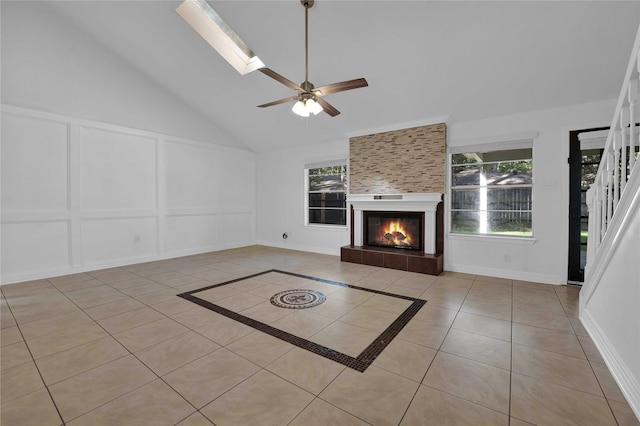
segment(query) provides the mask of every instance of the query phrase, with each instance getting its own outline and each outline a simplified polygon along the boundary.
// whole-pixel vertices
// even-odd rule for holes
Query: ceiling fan
[[[359,88],[368,86],[366,79],[362,78],[316,87],[308,80],[308,11],[314,4],[314,0],[300,0],[300,2],[305,9],[305,81],[298,85],[274,71],[265,67],[259,69],[259,71],[286,86],[296,91],[296,95],[257,106],[263,108],[294,101],[293,112],[304,117],[308,117],[310,113],[315,115],[322,111],[333,117],[341,113],[321,97],[335,93]]]

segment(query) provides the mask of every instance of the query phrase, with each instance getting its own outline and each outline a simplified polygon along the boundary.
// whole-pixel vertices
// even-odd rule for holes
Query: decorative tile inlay
[[[270,302],[274,305],[282,308],[295,309],[301,309],[310,308],[321,304],[326,300],[326,296],[322,293],[317,291],[304,289],[297,289],[293,290],[288,290],[278,293],[271,297]]]
[[[364,372],[421,308],[427,301],[410,297],[351,285],[329,280],[274,269],[260,273],[236,279],[220,284],[216,284],[180,294],[178,296],[210,310],[299,347],[344,365],[360,372]],[[209,301],[196,297],[197,293],[235,283],[268,273],[278,273],[294,277],[302,278],[318,282],[407,300],[412,302],[383,332],[356,357],[345,354],[330,348],[292,334],[225,308]],[[325,296],[321,293],[308,290],[289,290],[277,294],[272,298],[286,293],[302,295],[301,291],[314,293]]]

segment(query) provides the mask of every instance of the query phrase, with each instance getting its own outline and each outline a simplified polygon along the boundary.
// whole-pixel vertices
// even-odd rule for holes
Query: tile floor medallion
[[[360,372],[364,372],[400,332],[427,301],[420,299],[352,285],[315,277],[273,269],[267,271],[178,294],[179,297],[289,343],[339,363]],[[331,298],[332,289],[348,288],[391,298],[405,302],[406,308],[398,314],[391,314],[380,325],[380,333],[374,333],[375,336],[357,356],[352,352],[348,354],[314,341],[314,336],[305,338],[253,318],[243,315],[243,311],[248,312],[265,300],[251,293],[254,283],[252,279],[266,274],[280,274],[284,283],[291,282],[291,278],[296,278],[297,288],[277,292],[269,297],[270,303],[280,309],[307,309],[312,313],[314,307],[318,307]],[[320,284],[331,286],[324,293],[314,289],[297,287],[311,287]],[[350,323],[358,322],[357,313]],[[368,321],[364,309],[362,321]],[[317,340],[322,340],[320,333]],[[280,280],[275,279],[274,285]],[[274,290],[281,287],[273,286]]]

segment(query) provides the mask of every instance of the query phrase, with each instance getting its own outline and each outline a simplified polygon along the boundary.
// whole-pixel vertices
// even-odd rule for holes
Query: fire
[[[390,221],[386,227],[381,227],[382,231],[382,235],[380,239],[381,243],[385,245],[404,246],[411,246],[411,237],[399,221]]]

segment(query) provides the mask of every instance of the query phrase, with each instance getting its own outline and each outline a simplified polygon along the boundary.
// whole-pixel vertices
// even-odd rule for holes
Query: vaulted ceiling
[[[255,151],[342,140],[350,134],[449,115],[458,122],[617,97],[640,18],[640,2],[546,1],[485,2],[481,1],[318,1],[309,12],[309,79],[317,86],[365,76],[370,85],[366,88],[331,95],[324,98],[343,113],[333,119],[324,113],[306,120],[291,113],[291,103],[260,110],[256,105],[293,95],[292,91],[256,71],[242,77],[174,12],[180,1],[91,1],[51,2],[52,7],[118,55]],[[304,80],[304,9],[297,0],[281,1],[210,1],[211,5],[267,66],[299,84]]]

